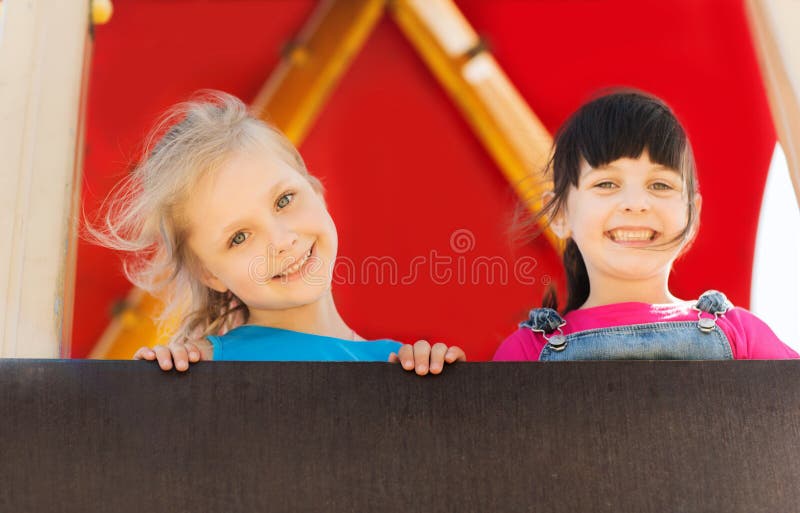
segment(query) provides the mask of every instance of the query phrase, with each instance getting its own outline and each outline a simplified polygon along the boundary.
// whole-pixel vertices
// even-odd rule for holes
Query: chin
[[[322,285],[313,285],[303,284],[301,290],[284,291],[275,302],[281,305],[278,309],[294,308],[304,306],[315,303],[324,297],[331,287],[329,281]]]

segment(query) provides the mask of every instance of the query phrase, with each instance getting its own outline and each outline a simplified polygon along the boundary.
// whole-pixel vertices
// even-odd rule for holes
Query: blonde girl
[[[90,236],[101,245],[128,253],[124,271],[132,283],[165,300],[166,307],[161,320],[181,319],[165,346],[143,347],[136,352],[135,359],[158,360],[161,369],[185,370],[198,360],[399,361],[404,368],[421,374],[441,372],[443,364],[466,359],[460,348],[419,341],[412,346],[385,339],[366,342],[338,313],[331,290],[332,272],[338,249],[338,233],[325,204],[321,183],[309,173],[296,149],[278,130],[251,116],[243,102],[223,92],[207,92],[170,110],[149,136],[143,160],[113,193],[104,210],[102,221],[89,227]]]

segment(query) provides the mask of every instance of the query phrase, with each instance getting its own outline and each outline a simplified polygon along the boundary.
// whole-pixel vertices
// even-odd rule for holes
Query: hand
[[[181,372],[188,370],[190,363],[195,363],[201,360],[211,360],[213,357],[213,347],[207,339],[200,339],[196,340],[183,342],[172,342],[168,346],[160,345],[156,345],[152,349],[145,346],[137,350],[132,359],[153,361],[157,359],[161,369],[165,371],[171,370],[174,362],[175,369]]]
[[[392,363],[400,362],[403,368],[408,371],[415,370],[416,374],[422,376],[426,375],[430,371],[431,374],[439,374],[443,371],[444,363],[450,364],[457,361],[466,361],[466,356],[463,350],[455,345],[448,348],[444,343],[436,343],[432,346],[426,340],[420,340],[413,344],[405,344],[399,349],[397,353],[391,353],[389,357],[389,362]]]

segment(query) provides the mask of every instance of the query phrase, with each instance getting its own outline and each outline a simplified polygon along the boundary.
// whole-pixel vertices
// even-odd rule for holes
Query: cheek
[[[570,208],[564,218],[567,227],[575,234],[579,236],[583,234],[589,234],[595,232],[603,223],[603,215],[600,209],[587,202],[574,205]]]
[[[682,199],[671,202],[672,203],[666,206],[671,213],[670,217],[675,228],[679,231],[685,228],[689,219],[690,211],[689,205]]]
[[[331,245],[333,249],[334,258],[338,249],[338,233],[334,222],[332,218],[329,213],[325,210],[326,220],[326,231],[331,241]]]
[[[191,257],[193,261],[190,266],[191,271],[194,276],[198,276],[202,274],[208,273],[214,277],[222,279],[221,275],[224,269],[220,265],[219,260],[208,255],[196,250],[196,247],[189,243],[189,249],[194,256]]]
[[[338,236],[336,227],[330,214],[327,210],[322,202],[318,201],[303,213],[301,222],[306,226],[308,231],[319,236],[325,236],[333,247],[336,248],[338,244]]]
[[[258,254],[251,246],[245,251],[237,251],[226,255],[215,262],[214,268],[217,270],[215,274],[228,285],[233,288],[238,284],[242,284],[247,282],[249,276],[252,271],[251,266],[259,266]],[[263,253],[261,258],[263,262]]]

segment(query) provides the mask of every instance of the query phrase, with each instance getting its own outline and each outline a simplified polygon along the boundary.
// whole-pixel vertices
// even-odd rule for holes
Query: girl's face
[[[688,219],[687,192],[680,172],[652,163],[646,151],[637,159],[625,158],[619,159],[601,168],[591,168],[584,160],[577,187],[571,187],[564,212],[554,222],[554,228],[563,237],[571,236],[583,255],[590,281],[597,277],[605,279],[632,281],[668,276],[672,263],[683,245],[681,241],[670,244],[686,227]],[[699,212],[700,195],[696,194],[696,206]]]
[[[231,291],[246,304],[252,313],[259,310],[281,310],[310,304],[321,298],[330,289],[333,264],[337,254],[338,244],[336,228],[327,210],[322,197],[301,174],[266,149],[238,152],[219,169],[205,175],[193,190],[184,207],[189,229],[188,246],[200,260],[203,283],[220,292]]]

